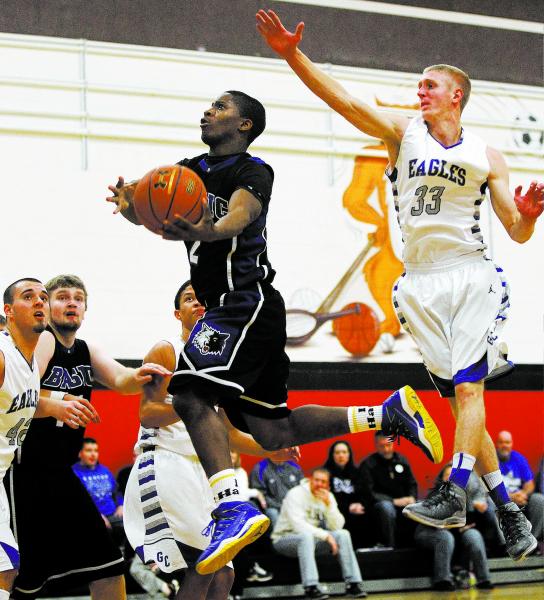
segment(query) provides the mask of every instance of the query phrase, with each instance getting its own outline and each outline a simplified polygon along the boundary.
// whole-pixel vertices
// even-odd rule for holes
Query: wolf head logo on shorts
[[[230,334],[223,333],[209,326],[205,323],[202,323],[200,331],[195,335],[192,341],[193,345],[197,348],[202,355],[212,354],[221,355],[224,349]]]

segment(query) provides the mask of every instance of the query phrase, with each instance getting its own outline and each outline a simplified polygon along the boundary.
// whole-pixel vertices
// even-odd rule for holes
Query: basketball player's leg
[[[442,446],[440,434],[432,419],[415,393],[409,386],[405,386],[386,399],[382,405],[373,406],[332,407],[316,405],[306,405],[289,411],[287,416],[281,419],[269,418],[267,414],[244,413],[244,418],[252,435],[268,451],[322,440],[341,435],[381,430],[387,435],[396,436],[401,435],[422,449],[428,458],[437,463],[442,460]]]
[[[173,407],[184,423],[190,436],[200,461],[208,477],[225,470],[232,469],[227,430],[215,407],[219,402],[219,395],[212,386],[201,385],[197,380],[174,394],[172,401]]]
[[[119,575],[93,581],[89,583],[90,592],[92,600],[126,600],[126,589],[124,576]]]
[[[214,573],[209,575],[199,575],[194,568],[186,569],[183,582],[176,596],[176,600],[225,600],[228,596],[234,580],[234,572],[232,568],[225,566]]]

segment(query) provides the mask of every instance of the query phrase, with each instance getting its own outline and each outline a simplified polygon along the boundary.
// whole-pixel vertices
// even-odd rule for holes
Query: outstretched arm
[[[106,200],[115,204],[116,206],[113,214],[121,213],[127,220],[136,225],[141,225],[133,206],[133,196],[138,180],[125,184],[123,176],[119,176],[117,183],[114,185],[109,185],[108,189],[112,192],[112,196],[107,197]]]
[[[142,391],[144,385],[148,384],[155,378],[159,379],[170,376],[172,373],[161,365],[152,363],[145,363],[140,367],[135,369],[126,367],[112,358],[100,349],[93,345],[88,344],[91,358],[91,363],[95,379],[107,387],[122,394],[135,394]]]
[[[259,444],[255,440],[252,436],[239,430],[232,425],[223,409],[219,409],[219,413],[223,420],[227,428],[230,445],[232,449],[245,454],[269,458],[278,462],[283,462],[291,460],[298,461],[300,458],[300,450],[298,446],[294,446],[276,451],[267,451]]]
[[[522,195],[522,186],[517,187],[513,196],[509,188],[509,172],[503,155],[495,149],[488,147],[487,154],[490,166],[490,172],[488,178],[488,182],[493,209],[509,235],[516,242],[523,243],[529,240],[532,236],[537,218],[541,215],[544,209],[544,184],[533,181],[524,195]]]
[[[405,117],[388,115],[381,113],[349,94],[342,85],[319,69],[298,47],[304,30],[304,22],[299,22],[294,33],[286,30],[276,13],[271,10],[260,10],[256,15],[258,31],[272,50],[285,59],[296,74],[311,91],[323,100],[334,110],[340,114],[356,127],[368,135],[384,140],[391,156],[391,151],[396,154],[409,120]]]

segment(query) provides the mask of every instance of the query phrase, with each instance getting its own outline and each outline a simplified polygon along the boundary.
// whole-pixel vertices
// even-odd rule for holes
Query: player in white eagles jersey
[[[71,422],[75,417],[74,407],[80,404],[49,400],[40,401],[40,375],[34,352],[38,339],[47,326],[49,315],[49,301],[46,289],[38,279],[25,278],[16,281],[7,287],[3,295],[4,309],[7,320],[7,328],[0,332],[0,600],[7,600],[19,566],[19,554],[18,547],[10,527],[10,513],[5,490],[2,480],[24,438],[33,416],[54,416],[72,427],[88,422],[88,416],[84,414],[85,406],[76,412],[82,415],[77,424]]]
[[[213,497],[208,481],[185,426],[173,408],[167,392],[168,381],[162,381],[156,387],[147,386],[141,399],[140,410],[141,425],[136,450],[139,455],[131,471],[124,496],[124,525],[128,540],[144,563],[155,562],[166,573],[187,569],[182,586],[176,598],[187,600],[226,600],[233,580],[233,569],[228,565],[211,575],[198,575],[194,567],[199,555],[209,542],[207,529],[214,506]],[[164,340],[155,345],[144,359],[151,360],[173,371],[178,357],[194,325],[204,313],[204,308],[197,300],[191,284],[189,280],[179,288],[174,301],[174,315],[182,324],[182,334],[170,340]],[[229,438],[232,448],[245,453],[270,457],[277,461],[298,458],[298,447],[266,453],[249,435],[234,428],[220,410],[229,431]]]
[[[520,185],[511,195],[508,168],[501,154],[461,126],[461,114],[469,98],[471,85],[468,76],[458,68],[447,65],[433,65],[425,69],[418,85],[421,114],[414,119],[382,113],[352,96],[337,82],[315,66],[298,48],[305,24],[299,23],[294,33],[286,31],[275,12],[260,10],[257,15],[257,28],[269,46],[286,61],[301,80],[333,109],[366,134],[383,140],[388,153],[396,207],[405,245],[404,258],[406,271],[395,287],[394,302],[400,321],[416,341],[432,379],[442,396],[448,398],[457,421],[454,445],[453,469],[448,482],[424,501],[406,507],[403,512],[414,520],[436,527],[462,527],[466,520],[466,483],[475,464],[498,508],[498,516],[505,536],[508,553],[515,560],[521,559],[536,548],[537,543],[523,514],[509,498],[500,473],[494,447],[485,427],[484,380],[500,365],[503,370],[507,363],[499,356],[498,345],[499,333],[509,305],[507,285],[499,268],[485,256],[485,245],[479,227],[479,209],[488,188],[494,211],[513,240],[522,243],[528,240],[544,207],[544,185],[532,182],[524,196]]]

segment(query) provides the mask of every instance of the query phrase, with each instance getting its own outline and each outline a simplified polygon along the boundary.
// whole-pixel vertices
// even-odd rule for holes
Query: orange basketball
[[[164,220],[173,218],[176,214],[193,223],[198,222],[202,216],[203,210],[203,201],[207,195],[206,189],[202,180],[195,172],[185,166],[177,165],[162,166],[149,171],[137,184],[133,197],[134,209],[139,220],[146,228],[155,233],[161,234]]]
[[[333,330],[342,346],[349,352],[355,356],[364,356],[370,353],[376,344],[380,336],[380,327],[379,320],[375,312],[368,305],[361,303],[350,303],[342,308],[342,311],[348,310],[354,307],[355,313],[338,318],[333,321]]]

